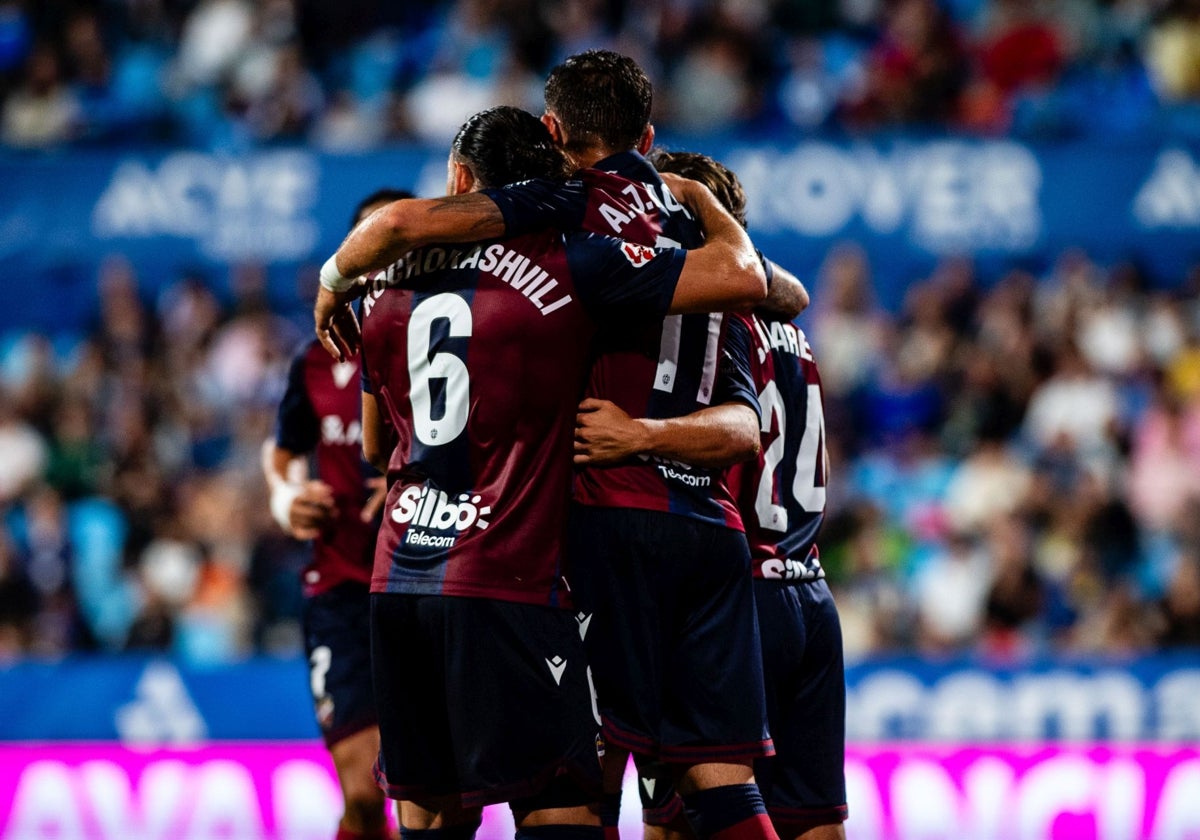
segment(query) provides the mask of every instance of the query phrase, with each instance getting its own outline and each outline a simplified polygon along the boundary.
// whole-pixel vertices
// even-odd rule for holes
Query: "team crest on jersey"
[[[656,254],[655,250],[649,247],[630,242],[625,242],[621,248],[621,252],[625,257],[635,268],[639,268],[650,262]]]
[[[486,529],[490,523],[485,517],[492,512],[491,506],[481,504],[482,499],[480,495],[459,494],[452,499],[447,493],[428,486],[412,485],[402,492],[390,514],[391,519],[398,524],[409,524],[404,540],[410,545],[431,548],[448,548],[454,545],[460,535],[472,527]]]

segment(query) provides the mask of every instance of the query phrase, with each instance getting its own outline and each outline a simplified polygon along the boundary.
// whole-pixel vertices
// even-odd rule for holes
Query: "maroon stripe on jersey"
[[[370,581],[376,529],[376,524],[361,522],[362,509],[369,495],[361,447],[361,406],[360,369],[357,361],[337,362],[315,340],[304,353],[305,388],[320,425],[320,436],[315,449],[316,477],[332,488],[338,516],[314,543],[312,561],[302,573],[306,595],[315,595],[348,581],[363,583]]]

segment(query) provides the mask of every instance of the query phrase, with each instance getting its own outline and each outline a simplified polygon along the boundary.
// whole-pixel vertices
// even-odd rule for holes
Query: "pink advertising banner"
[[[890,745],[849,748],[846,767],[851,818],[846,827],[850,840],[1200,840],[1200,747],[1136,746],[1105,747],[1047,746],[1028,747]],[[63,745],[0,744],[0,838],[7,840],[331,840],[340,809],[338,790],[325,751],[312,743],[222,744],[186,749],[139,751],[113,744]],[[478,836],[484,840],[512,837],[512,823],[505,808],[490,808]],[[635,776],[629,775],[622,817],[622,836],[639,838]]]

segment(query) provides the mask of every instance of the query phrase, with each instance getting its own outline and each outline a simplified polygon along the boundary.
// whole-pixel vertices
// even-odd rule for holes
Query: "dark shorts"
[[[771,754],[772,748],[766,727],[761,658],[746,540],[741,532],[671,514],[629,509],[577,507],[573,508],[569,536],[571,565],[570,580],[594,673],[606,741],[643,757],[681,764],[744,761]]]
[[[832,595],[824,579],[808,583],[785,583],[756,579],[754,585],[762,642],[770,726],[777,752],[773,759],[756,762],[755,773],[769,813],[781,836],[793,836],[816,826],[842,822],[847,816],[844,768],[845,748],[845,684],[841,627]]]
[[[346,583],[305,600],[303,614],[305,646],[309,664],[309,678],[317,722],[328,747],[343,739],[378,723],[374,700],[370,659],[369,591],[366,584]]]
[[[459,795],[465,808],[538,796],[551,785],[563,789],[561,776],[569,777],[577,794],[575,805],[598,800],[601,788],[599,720],[578,624],[571,611],[485,599],[429,595],[372,594],[371,603],[373,659],[382,744],[376,779],[390,798],[403,799]]]

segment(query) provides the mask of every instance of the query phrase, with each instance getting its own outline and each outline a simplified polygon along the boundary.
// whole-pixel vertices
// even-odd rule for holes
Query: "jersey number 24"
[[[763,465],[755,500],[755,509],[761,528],[784,533],[788,528],[788,513],[785,505],[775,503],[775,478],[777,470],[785,454],[786,442],[789,432],[785,404],[775,381],[770,381],[759,395],[762,418],[762,432],[769,432],[774,417],[780,432],[767,448],[763,457]],[[826,498],[826,487],[817,485],[818,466],[825,473],[826,454],[824,448],[824,418],[819,384],[807,384],[807,412],[799,443],[791,492],[799,507],[807,513],[818,513],[824,510]]]

